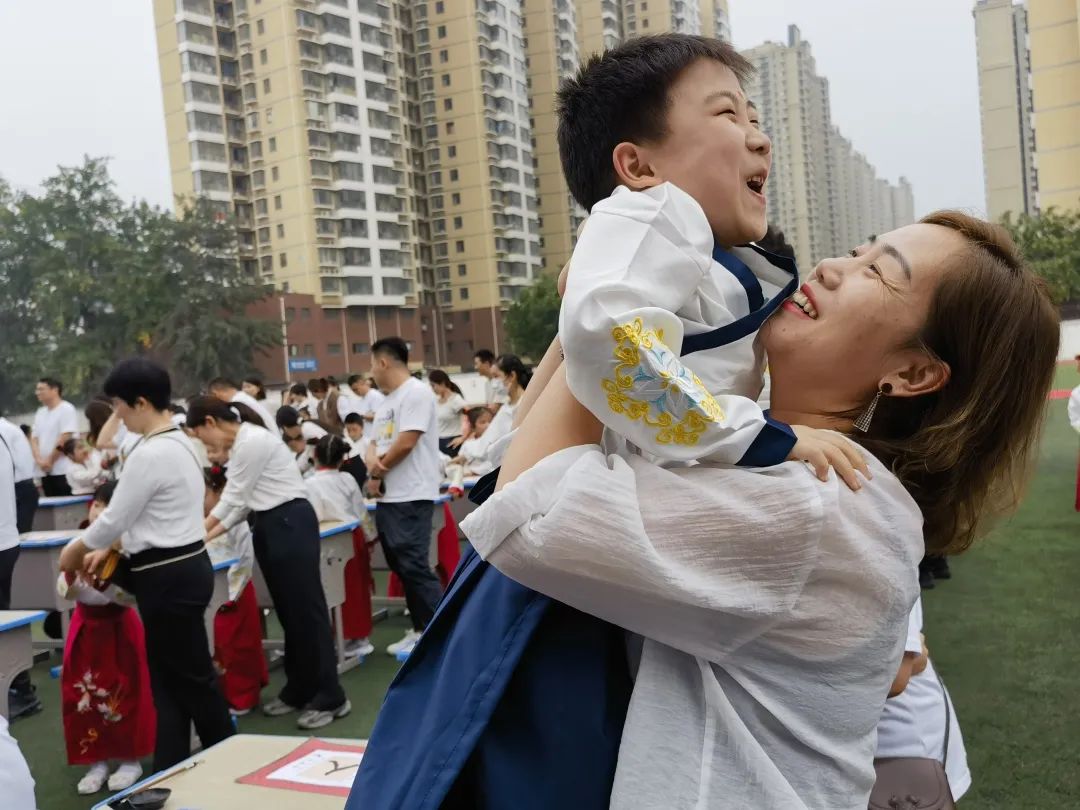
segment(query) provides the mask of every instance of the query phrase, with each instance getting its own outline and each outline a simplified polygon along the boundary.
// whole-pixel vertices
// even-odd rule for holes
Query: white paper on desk
[[[266,775],[267,780],[299,783],[312,786],[350,789],[363,756],[362,752],[321,749],[315,749],[273,771]]]

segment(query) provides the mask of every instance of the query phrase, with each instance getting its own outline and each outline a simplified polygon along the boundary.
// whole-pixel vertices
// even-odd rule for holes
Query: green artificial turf
[[[924,594],[927,640],[933,659],[950,688],[961,723],[974,784],[960,806],[980,810],[1044,810],[1080,806],[1080,694],[1072,681],[1080,669],[1080,516],[1073,509],[1079,439],[1067,422],[1063,400],[1050,404],[1039,469],[1020,512],[964,556],[952,562],[953,579]],[[75,795],[74,786],[82,772],[66,765],[60,727],[58,682],[49,678],[48,668],[54,661],[36,667],[33,675],[46,710],[11,726],[36,777],[39,807],[43,810],[86,810],[93,802]],[[408,620],[397,617],[377,625],[373,639],[379,650],[341,680],[353,704],[353,714],[325,729],[326,736],[363,738],[369,733],[386,688],[399,665],[381,649],[402,636]],[[301,735],[289,717],[269,719],[254,713],[240,720],[241,732]],[[1060,367],[1056,387],[1068,389],[1080,383],[1080,376],[1071,367]],[[281,669],[273,671],[269,696],[280,686]]]

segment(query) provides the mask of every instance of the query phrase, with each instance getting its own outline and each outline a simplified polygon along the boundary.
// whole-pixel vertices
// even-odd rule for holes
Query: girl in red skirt
[[[228,570],[229,601],[220,607],[214,619],[214,658],[221,675],[222,690],[232,713],[245,716],[258,703],[261,689],[269,683],[268,671],[262,645],[263,638],[259,611],[251,578],[254,565],[254,555],[251,532],[247,522],[243,521],[208,544],[208,552],[214,562],[225,559],[237,560]],[[218,465],[205,470],[207,485],[203,511],[208,515],[218,502],[227,482],[225,470]]]
[[[62,597],[77,601],[65,646],[61,679],[62,717],[69,764],[91,766],[76,787],[80,795],[98,793],[107,781],[110,792],[129,788],[143,773],[138,759],[154,754],[156,718],[147,663],[143,627],[129,596],[112,585],[101,592],[71,573],[61,574],[57,587]],[[95,491],[87,526],[103,512],[115,488],[115,482],[108,482]],[[117,768],[110,776],[108,766],[109,760],[120,760]]]
[[[315,474],[305,480],[307,495],[320,522],[353,522],[361,520],[366,510],[359,483],[354,475],[342,471],[341,467],[351,449],[344,439],[328,434],[318,440],[314,450],[316,469]],[[342,635],[346,641],[344,652],[346,656],[366,656],[375,650],[369,639],[372,628],[372,581],[370,563],[370,555],[362,527],[358,526],[352,531],[354,556],[345,565],[345,601],[342,606]]]

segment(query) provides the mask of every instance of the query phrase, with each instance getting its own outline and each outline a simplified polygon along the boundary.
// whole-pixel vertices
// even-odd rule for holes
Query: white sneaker
[[[130,787],[141,778],[143,771],[139,761],[123,762],[108,778],[108,787],[110,791],[116,792],[124,790]]]
[[[365,657],[375,651],[374,646],[368,638],[348,640],[344,646],[343,652],[346,657]]]
[[[109,776],[108,770],[108,766],[106,762],[99,762],[90,767],[88,771],[77,784],[77,791],[79,795],[89,795],[94,794],[102,790]]]
[[[403,639],[398,642],[389,645],[386,649],[387,654],[396,657],[403,654],[406,655],[410,654],[418,642],[421,636],[421,632],[414,630],[409,630],[405,635]]]

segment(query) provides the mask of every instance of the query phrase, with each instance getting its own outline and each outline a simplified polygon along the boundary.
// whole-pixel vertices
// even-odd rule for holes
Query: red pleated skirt
[[[268,669],[262,646],[262,632],[258,607],[253,584],[249,581],[236,601],[226,603],[220,607],[214,619],[214,633],[215,661],[221,674],[220,682],[227,702],[232,709],[243,710],[251,709],[258,704],[261,688],[269,683]]]
[[[134,760],[154,754],[156,719],[147,662],[143,627],[135,609],[119,605],[92,606],[77,602],[65,646],[61,682],[62,717],[69,765],[89,765],[108,760]]]
[[[362,528],[358,527],[352,533],[354,557],[346,563],[344,570],[345,584],[345,600],[341,608],[343,636],[348,640],[367,638],[372,634],[372,595],[374,587],[371,570],[370,551]]]

